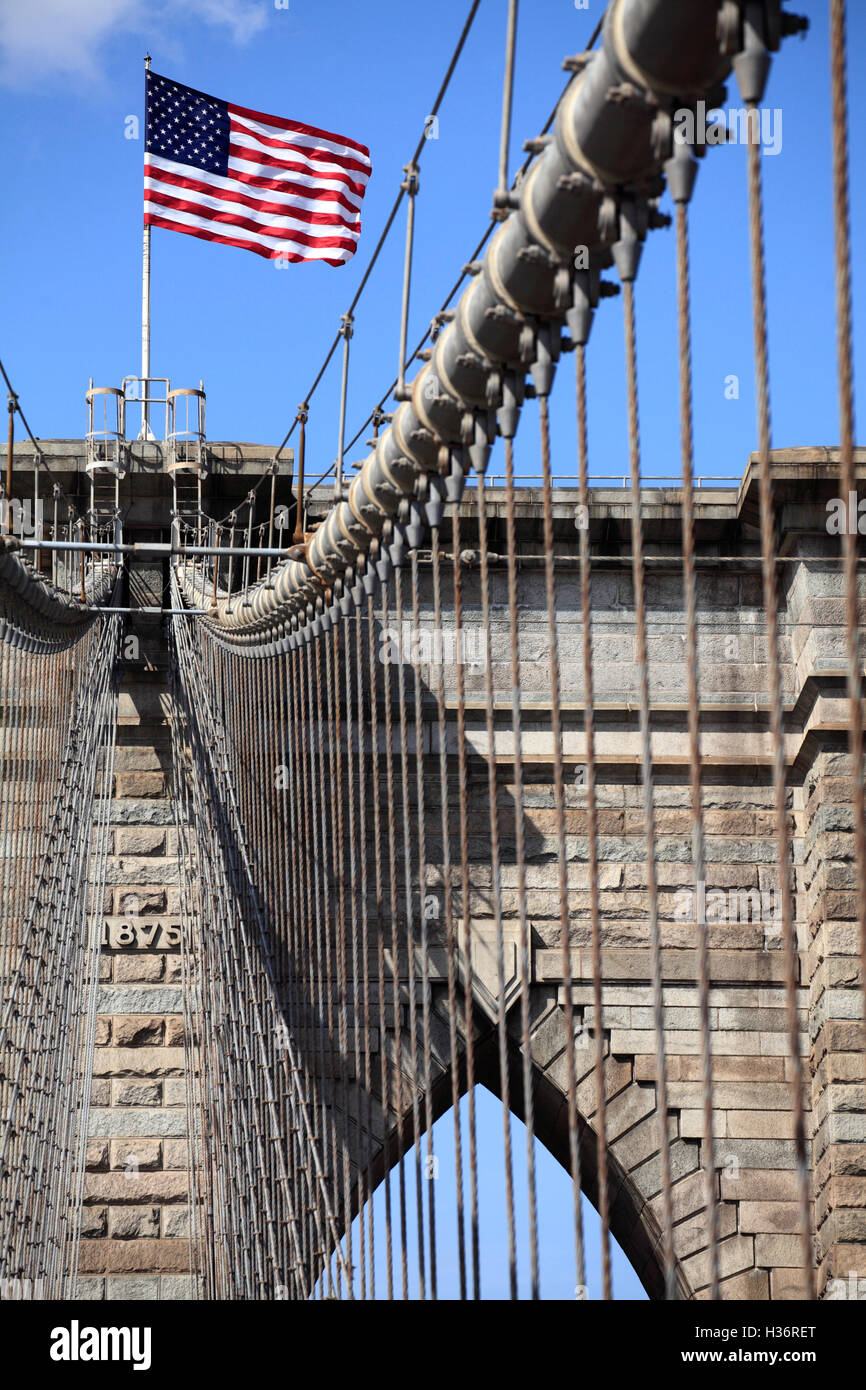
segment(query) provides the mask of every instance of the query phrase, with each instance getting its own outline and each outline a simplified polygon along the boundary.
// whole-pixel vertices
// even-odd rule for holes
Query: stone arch
[[[656,1197],[647,1197],[633,1171],[643,1165],[653,1168],[653,1178],[643,1184],[651,1189],[661,1180],[654,1173],[660,1166],[655,1083],[635,1082],[630,1062],[610,1057],[605,1057],[605,1089],[611,1103],[617,1103],[621,1114],[634,1120],[620,1146],[608,1144],[607,1154],[610,1230],[651,1299],[663,1298],[664,1284],[660,1204]],[[556,1158],[566,1172],[570,1172],[570,1148],[565,1067],[565,1038],[563,1025],[561,1040],[561,1068],[542,1067],[536,1049],[537,1035],[533,1037],[533,1126],[536,1139]],[[597,1131],[593,1123],[597,1110],[597,1094],[594,1075],[594,1048],[577,1051],[578,1101],[578,1138],[582,1192],[597,1211],[599,1206]],[[512,1034],[508,1049],[510,1110],[525,1121],[522,1050]],[[476,1070],[477,1081],[502,1099],[497,1040],[493,1038],[479,1048]],[[685,1299],[695,1296],[679,1260],[676,1272],[678,1296]]]
[[[635,1079],[633,1059],[613,1058],[607,1049],[605,1079],[610,1118],[609,1134],[615,1131],[607,1150],[611,1231],[651,1299],[663,1297],[664,1288],[659,1194],[661,1186],[655,1082]],[[553,1001],[550,1008],[533,991],[533,1003],[539,1011],[531,1034],[533,1075],[534,1131],[536,1138],[568,1172],[570,1168],[565,1069],[564,1010]],[[578,1049],[578,1118],[582,1192],[598,1210],[597,1139],[593,1121],[596,1111],[593,1048]],[[453,1085],[448,1055],[447,1016],[435,994],[432,1027],[434,1077],[430,1095],[433,1124],[452,1109]],[[503,1101],[496,1022],[477,1012],[474,1051],[475,1082]],[[679,1211],[690,1200],[700,1214],[703,1194],[696,1143],[678,1145],[675,1123],[669,1120]],[[414,1140],[412,1098],[409,1088],[403,1114],[378,1149],[373,1164],[374,1191],[404,1155],[410,1153]],[[523,1064],[518,1025],[512,1010],[507,1047],[509,1110],[524,1123]],[[678,1258],[677,1287],[680,1298],[694,1297],[690,1276]],[[458,1094],[461,1099],[467,1091],[466,1052],[461,1046],[458,1068]],[[421,1132],[425,1131],[424,1096],[419,1093]]]
[[[781,1130],[789,1123],[789,1112],[778,1108],[778,1082],[722,1079],[741,1074],[743,1058],[715,1058],[716,1084],[714,1193],[718,1203],[720,1297],[749,1300],[801,1296],[802,1275],[788,1248],[797,1239],[784,1233],[778,1240],[760,1233],[777,1223],[777,1212],[789,1221],[794,1175],[789,1169],[760,1169],[751,1153],[754,1140],[736,1140],[727,1126],[728,1108],[751,1102],[752,1112]],[[605,1087],[607,1118],[610,1229],[651,1299],[663,1298],[662,1181],[655,1058],[650,1053],[619,1050],[616,1031],[605,1028]],[[689,1096],[700,1085],[698,1056],[670,1051],[667,1060],[669,1099],[667,1122],[670,1147],[677,1297],[685,1299],[708,1297],[710,1276],[701,1131]],[[569,1171],[565,1014],[559,986],[541,982],[531,986],[531,1047],[534,1084],[534,1131],[538,1140]],[[592,1045],[577,1048],[577,1096],[582,1190],[597,1210],[598,1194],[594,1042],[591,1027],[586,1035]],[[446,993],[438,983],[433,988],[431,1117],[434,1122],[453,1105]],[[496,1021],[487,999],[476,997],[474,1057],[476,1081],[502,1100]],[[378,1146],[373,1165],[374,1188],[414,1143],[411,1091],[407,1083],[405,1112]],[[524,1120],[519,1009],[513,996],[508,1021],[509,1108]],[[461,1039],[457,1090],[461,1098],[466,1092],[466,1058]],[[404,1078],[411,1077],[411,1061],[404,1047]],[[424,1097],[419,1095],[423,1130]]]

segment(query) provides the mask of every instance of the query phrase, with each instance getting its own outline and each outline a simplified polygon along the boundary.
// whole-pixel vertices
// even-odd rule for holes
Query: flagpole
[[[149,408],[146,398],[148,394],[148,380],[150,376],[150,301],[151,227],[146,222],[143,227],[142,262],[142,323],[141,346],[142,409],[141,438],[150,438],[149,417]],[[146,72],[150,70],[151,56],[148,52],[144,59]],[[146,145],[146,97],[145,100],[145,161],[147,156]]]

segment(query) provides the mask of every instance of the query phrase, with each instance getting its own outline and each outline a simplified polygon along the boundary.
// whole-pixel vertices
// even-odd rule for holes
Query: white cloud
[[[267,24],[267,0],[227,0],[170,0],[170,8],[185,10],[211,24],[225,26],[230,30],[235,43],[246,43]]]
[[[0,9],[0,82],[14,86],[31,86],[56,76],[92,81],[98,81],[104,72],[107,43],[122,33],[172,35],[179,25],[204,24],[227,31],[232,42],[245,44],[268,23],[267,0],[5,0]]]

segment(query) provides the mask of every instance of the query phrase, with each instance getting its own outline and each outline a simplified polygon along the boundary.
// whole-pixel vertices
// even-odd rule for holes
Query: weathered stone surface
[[[105,1297],[108,1301],[156,1301],[160,1296],[160,1280],[158,1276],[128,1276],[109,1276],[105,1281],[106,1288]]]
[[[112,1102],[114,1106],[159,1106],[162,1102],[162,1088],[159,1082],[139,1080],[128,1080],[124,1079],[112,1081]]]
[[[780,952],[726,951],[710,951],[710,974],[714,982],[731,984],[738,981],[770,984],[784,980],[784,962]],[[622,950],[610,948],[603,951],[602,968],[604,977],[611,980],[650,982],[652,978],[649,950]],[[672,983],[686,981],[693,983],[698,979],[698,963],[696,951],[690,948],[663,952],[663,978]],[[535,979],[562,980],[562,958],[558,952],[542,950],[535,953]],[[572,979],[592,982],[591,952],[582,950],[574,953],[572,964]]]
[[[177,842],[170,803],[164,800],[164,775],[171,765],[170,741],[154,747],[154,735],[128,727],[115,758],[115,795],[109,811],[113,827],[113,854],[107,863],[107,939],[113,949],[104,950],[102,979],[112,986],[101,991],[99,1045],[96,1049],[92,1125],[109,1137],[111,1170],[87,1175],[100,1181],[85,1187],[86,1210],[106,1212],[107,1226],[100,1235],[108,1247],[135,1245],[136,1251],[153,1251],[153,1258],[136,1258],[128,1251],[107,1250],[102,1257],[104,1270],[134,1270],[107,1277],[101,1297],[146,1300],[161,1297],[159,1269],[179,1269],[177,1251],[160,1254],[156,1245],[163,1243],[163,1207],[185,1207],[188,1196],[188,1175],[162,1169],[170,1133],[185,1133],[185,1109],[177,1105],[177,1094],[165,1099],[164,1088],[170,1078],[182,1084],[184,1059],[182,1045],[163,1045],[178,1035],[174,1013],[182,1008],[178,990],[160,991],[168,977],[167,961],[177,959],[177,951],[166,953],[163,925],[177,908],[177,859]],[[172,969],[172,984],[180,978]]]
[[[164,1300],[181,1301],[189,1300],[195,1297],[194,1276],[178,1275],[163,1275],[160,1280],[160,1298]]]
[[[167,831],[164,827],[144,826],[118,827],[114,833],[114,854],[122,856],[141,856],[160,855],[166,852]]]
[[[156,984],[165,978],[165,955],[139,952],[116,956],[114,964],[114,980],[118,984],[147,982]]]
[[[843,1176],[833,1176],[827,1185],[826,1190],[834,1206],[839,1206],[849,1208],[866,1208],[866,1184],[861,1177]]]
[[[105,1299],[105,1280],[101,1278],[84,1276],[77,1279],[75,1283],[75,1299],[82,1301],[99,1301]]]
[[[644,1119],[611,1144],[611,1150],[618,1160],[630,1171],[652,1155],[659,1153],[661,1144],[661,1129],[658,1117],[658,1111],[655,1110]],[[677,1118],[669,1114],[667,1127],[668,1137],[672,1143],[678,1136]]]
[[[186,1139],[168,1138],[163,1146],[164,1158],[164,1167],[169,1170],[181,1169],[185,1171],[188,1166],[188,1145]]]
[[[858,1177],[866,1177],[866,1145],[848,1144],[835,1147],[821,1156],[815,1167],[815,1180],[818,1187],[822,1187],[832,1173]]]
[[[130,1170],[122,1172],[88,1175],[85,1188],[85,1203],[94,1203],[133,1205],[141,1205],[147,1203],[174,1203],[187,1200],[189,1187],[188,1176],[185,1172],[150,1172]]]
[[[107,1209],[103,1206],[92,1206],[83,1208],[81,1218],[81,1238],[99,1237],[104,1236],[107,1230]]]
[[[96,1239],[80,1242],[79,1270],[83,1274],[157,1273],[188,1273],[190,1269],[190,1258],[188,1241],[180,1239],[164,1240],[156,1237],[124,1240]]]
[[[160,1219],[160,1209],[155,1206],[133,1206],[123,1207],[115,1206],[110,1209],[109,1233],[112,1239],[131,1239],[151,1237],[159,1235]]]
[[[671,1190],[673,1221],[675,1225],[705,1211],[705,1175],[702,1168],[673,1184]],[[648,1204],[661,1224],[663,1210],[663,1198],[661,1193]],[[713,1174],[713,1191],[717,1201],[719,1194],[719,1175]]]
[[[795,1115],[789,1110],[773,1110],[763,1111],[753,1109],[744,1111],[732,1110],[725,1112],[726,1136],[733,1139],[746,1138],[768,1138],[791,1139],[795,1137]]]
[[[133,887],[116,888],[114,914],[119,916],[132,918],[163,913],[168,909],[168,896],[163,888],[137,884]]]
[[[102,1106],[111,1104],[110,1091],[110,1083],[105,1080],[92,1080],[91,1087],[90,1101],[92,1105]]]
[[[171,826],[175,820],[170,800],[143,800],[128,798],[111,800],[109,811],[109,821],[113,826],[128,825],[134,826],[149,825]],[[97,811],[101,803],[97,799],[96,805]]]
[[[730,1300],[760,1301],[769,1298],[769,1276],[765,1270],[753,1269],[720,1280],[719,1291],[721,1299]],[[707,1287],[697,1293],[697,1299],[709,1299],[711,1290]]]
[[[185,1064],[185,1055],[182,1048],[168,1047],[131,1046],[100,1049],[94,1055],[94,1076],[183,1076]]]
[[[188,1097],[186,1079],[180,1076],[169,1076],[163,1082],[163,1105],[168,1106],[186,1106]]]
[[[671,1177],[673,1182],[693,1171],[698,1166],[698,1145],[681,1141],[675,1141],[670,1146],[670,1159]],[[661,1156],[659,1153],[633,1171],[632,1176],[640,1191],[647,1200],[656,1195],[662,1188],[661,1167]]]
[[[777,1268],[781,1267],[798,1268],[802,1267],[802,1244],[799,1236],[791,1234],[780,1235],[766,1234],[756,1234],[755,1239],[755,1249],[756,1263],[762,1267]]]
[[[755,1243],[753,1237],[734,1234],[719,1243],[718,1250],[719,1277],[723,1279],[754,1268],[755,1260]],[[682,1262],[683,1268],[692,1287],[697,1291],[709,1284],[711,1273],[709,1250],[704,1250]]]
[[[777,1139],[732,1138],[727,1137],[718,1141],[716,1145],[716,1160],[720,1167],[742,1172],[750,1168],[767,1169],[794,1169],[796,1165],[796,1148],[793,1140]]]
[[[146,798],[164,797],[166,793],[166,784],[164,775],[159,772],[131,772],[117,774],[115,780],[117,797]]]
[[[768,1083],[731,1083],[716,1081],[713,1088],[714,1106],[720,1110],[788,1110],[791,1105],[791,1086],[784,1084]],[[702,1103],[703,1087],[696,1083],[673,1082],[668,1089],[668,1102],[673,1107],[696,1108]]]
[[[86,1155],[85,1164],[87,1170],[102,1170],[108,1168],[109,1152],[109,1146],[107,1142],[100,1140],[88,1139],[86,1147]]]
[[[792,1078],[785,1003],[785,958],[774,917],[764,923],[761,896],[777,888],[770,738],[753,709],[766,690],[766,638],[760,575],[699,572],[701,682],[716,709],[736,712],[730,726],[714,715],[701,732],[708,775],[703,790],[707,888],[722,890],[729,916],[709,923],[711,1039],[723,1298],[801,1297]],[[833,1271],[862,1254],[866,1144],[852,840],[850,771],[839,746],[841,700],[821,686],[819,662],[845,656],[834,623],[843,593],[832,567],[798,565],[792,553],[780,617],[787,758],[792,766],[787,817],[800,954],[799,1023],[822,1289]],[[661,1171],[653,986],[646,901],[647,865],[634,695],[637,685],[632,584],[626,565],[593,575],[593,639],[600,702],[610,707],[597,728],[599,866],[608,1141],[615,1159],[610,1189],[617,1237],[642,1273],[658,1265]],[[190,1297],[192,1281],[163,1248],[186,1245],[187,1166],[181,963],[179,953],[154,947],[104,952],[94,1100],[104,1102],[109,1077],[114,1105],[95,1104],[86,1200],[92,1229],[84,1245],[118,1247],[85,1273],[109,1297]],[[676,1248],[689,1292],[707,1296],[706,1227],[697,927],[677,911],[693,876],[685,719],[682,578],[649,573],[651,692],[664,711],[653,730],[654,787],[668,1096]],[[536,709],[525,728],[526,898],[520,903],[516,860],[506,576],[493,572],[492,673],[499,703],[495,741],[502,854],[502,910],[506,934],[514,930],[522,906],[532,921],[532,1056],[554,1096],[568,1084],[562,1008],[565,998],[556,879],[557,821],[550,773],[549,652],[543,620],[543,574],[523,572],[521,658],[526,664],[525,693]],[[175,913],[177,905],[177,837],[166,787],[171,758],[166,691],[157,680],[124,689],[121,709],[128,746],[118,748],[106,912]],[[571,767],[586,755],[582,721],[582,635],[574,587],[565,585],[560,622],[567,774],[565,825],[573,1000],[583,1039],[595,1042],[587,793],[571,783]],[[483,672],[469,670],[470,915],[477,935],[495,936],[484,764]],[[441,831],[434,760],[426,815],[428,888],[441,904]],[[593,1049],[577,1046],[578,1105],[585,1120],[597,1122]],[[434,1025],[447,1030],[441,921],[434,977]],[[555,1152],[567,1127],[555,1100],[538,1125]],[[467,625],[480,623],[478,574],[466,570]],[[431,762],[439,746],[435,713],[425,714],[422,736]],[[521,1039],[516,1012],[508,1022],[513,1046]],[[448,801],[456,815],[457,787],[449,772]],[[350,1048],[359,1016],[350,1004]],[[97,1234],[104,1212],[110,1234]]]
[[[140,746],[126,744],[116,748],[114,766],[116,774],[137,771],[160,771],[170,760],[170,750],[161,751],[151,744]]]
[[[119,1109],[95,1109],[91,1111],[90,1124],[90,1136],[100,1138],[164,1137],[179,1137],[186,1134],[186,1117],[181,1111],[148,1107],[127,1107]]]
[[[823,1255],[831,1253],[831,1246],[838,1242],[846,1243],[861,1242],[866,1244],[866,1212],[860,1207],[851,1210],[843,1206],[836,1206],[830,1213],[824,1224],[819,1228],[818,1235],[819,1252]]]
[[[111,1142],[111,1170],[123,1169],[125,1173],[157,1170],[161,1167],[162,1157],[162,1145],[158,1139],[138,1139],[133,1141],[129,1140],[115,1140]]]
[[[770,1271],[770,1297],[774,1300],[803,1300],[808,1297],[806,1277],[802,1270],[783,1267]]]
[[[719,1055],[712,1058],[712,1074],[714,1082],[737,1081],[781,1081],[784,1076],[784,1063],[782,1058],[775,1058]],[[666,1075],[669,1081],[692,1082],[700,1083],[702,1075],[702,1063],[699,1056],[687,1055],[676,1055],[666,1059]],[[634,1062],[635,1080],[656,1080],[656,1062],[654,1056],[638,1056]]]
[[[860,1243],[854,1244],[841,1242],[835,1245],[828,1265],[836,1279],[849,1279],[852,1273],[857,1276],[858,1280],[866,1280],[866,1243]]]
[[[112,1040],[116,1048],[135,1047],[143,1048],[162,1043],[164,1035],[165,1024],[162,1018],[145,1015],[127,1015],[120,1013],[111,1018]]]
[[[112,885],[141,884],[149,896],[158,885],[177,883],[178,877],[178,862],[174,859],[170,859],[162,855],[158,857],[146,855],[142,857],[109,857],[106,862],[106,883]],[[147,909],[142,905],[138,910],[138,915],[145,915]]]
[[[709,1245],[709,1225],[706,1212],[703,1208],[699,1214],[677,1225],[674,1234],[674,1247],[677,1258],[683,1260]],[[722,1204],[717,1209],[718,1239],[723,1240],[737,1231],[737,1213],[735,1207],[729,1204]]]
[[[819,1129],[817,1139],[817,1149],[820,1156],[826,1143],[836,1144],[861,1143],[866,1142],[866,1114],[858,1113],[830,1113]]]
[[[167,1047],[182,1047],[185,1041],[184,1030],[184,1022],[182,1016],[168,1016],[165,1021],[165,1043]]]
[[[120,988],[104,987],[99,991],[98,1008],[100,1013],[129,1015],[140,1014],[161,1014],[182,1013],[182,998],[180,988],[163,986],[148,988],[143,986],[139,988],[131,987]],[[127,1045],[114,1034],[114,1042],[119,1045]]]
[[[766,1201],[748,1202],[741,1201],[739,1205],[739,1228],[742,1233],[796,1233],[800,1227],[799,1206],[795,1203]]]
[[[189,1228],[189,1212],[186,1206],[167,1208],[162,1209],[162,1237],[167,1238],[188,1238],[190,1233]]]
[[[656,1109],[655,1089],[651,1087],[642,1087],[634,1085],[612,1100],[607,1108],[607,1134],[612,1142]]]

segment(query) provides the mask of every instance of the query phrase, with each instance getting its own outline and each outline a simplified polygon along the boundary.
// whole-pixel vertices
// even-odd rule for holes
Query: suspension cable
[[[10,411],[18,414],[37,455],[38,465],[43,468],[48,478],[59,494],[78,517],[78,509],[59,482],[48,464],[45,454],[38,440],[33,434],[22,409],[19,396],[14,390],[2,360],[0,360],[0,372],[6,385],[10,400]]]
[[[464,47],[480,4],[480,0],[473,0],[444,77],[410,163],[415,166],[419,163],[428,135],[428,121],[437,115]],[[366,270],[347,311],[353,315],[379,257],[406,193],[405,187],[402,183]],[[314,380],[303,400],[309,404],[340,342],[342,335],[342,329],[336,335]],[[275,455],[275,462],[278,461],[294,430],[296,421],[293,421]]]

